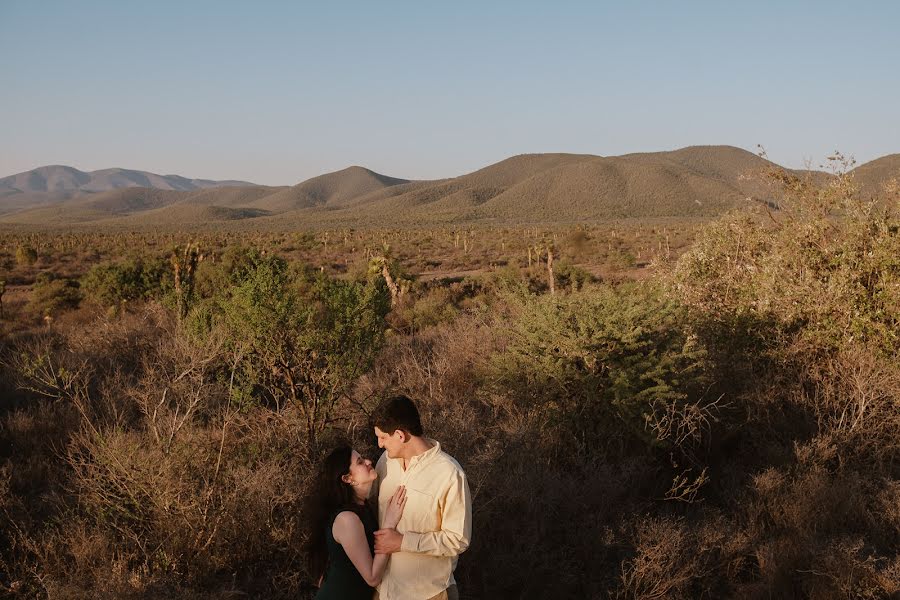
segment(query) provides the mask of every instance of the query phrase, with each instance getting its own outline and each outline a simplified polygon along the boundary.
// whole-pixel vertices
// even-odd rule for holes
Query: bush
[[[839,156],[835,175],[823,185],[777,169],[768,174],[782,197],[775,212],[732,216],[702,230],[694,247],[679,259],[675,273],[677,288],[707,346],[714,349],[721,365],[751,365],[742,371],[727,366],[719,371],[736,375],[731,382],[734,391],[760,386],[760,377],[779,382],[774,399],[796,415],[792,436],[820,438],[823,448],[833,444],[842,460],[894,461],[900,449],[885,432],[896,425],[896,400],[900,391],[895,366],[900,356],[900,229],[895,215],[876,199],[861,199]],[[745,394],[739,398],[751,412],[759,399]]]
[[[685,303],[711,320],[722,322],[745,318],[773,322],[772,335],[792,339],[794,354],[813,358],[851,344],[872,344],[889,356],[900,351],[900,231],[896,217],[873,200],[860,199],[851,176],[841,171],[824,187],[779,170],[770,174],[783,192],[782,208],[766,220],[764,216],[742,215],[727,219],[701,231],[696,244],[678,263],[676,277]]]
[[[567,261],[561,261],[559,265],[555,269],[556,285],[558,289],[565,289],[573,291],[577,291],[583,288],[587,284],[596,282],[596,278],[592,274],[585,270],[574,265]]]
[[[198,264],[195,279],[195,293],[202,298],[210,298],[222,293],[229,287],[240,283],[263,259],[263,255],[254,249],[241,246],[229,246],[220,258],[212,260],[204,260]]]
[[[259,390],[260,399],[280,409],[289,405],[302,412],[306,422],[306,435],[311,454],[318,451],[317,440],[331,420],[335,404],[368,368],[383,339],[390,298],[382,278],[374,277],[366,283],[344,282],[320,275],[311,284],[303,278],[291,277],[286,262],[278,257],[269,257],[261,260],[246,276],[243,282],[233,288],[222,302],[223,319],[231,345],[242,358],[240,366],[243,381]]]
[[[661,288],[649,285],[595,286],[566,296],[510,297],[513,304],[506,349],[494,357],[495,374],[500,388],[546,414],[547,421],[563,431],[572,432],[583,451],[622,442],[623,435],[656,446],[673,446],[693,439],[702,432],[705,413],[701,408],[706,385],[706,355],[688,326],[681,308]]]
[[[427,289],[412,302],[408,302],[402,311],[401,320],[409,325],[412,330],[417,331],[445,322],[451,321],[460,312],[455,304],[453,292],[447,287],[440,286]]]
[[[82,286],[88,299],[102,306],[109,307],[117,307],[129,302],[162,296],[170,287],[168,264],[160,260],[151,260],[135,259],[119,263],[105,263],[93,266],[82,280]]]
[[[16,248],[16,263],[21,266],[32,266],[37,260],[38,256],[37,252],[33,247],[26,245],[21,245]]]
[[[28,308],[30,313],[40,315],[55,315],[64,310],[77,307],[81,300],[82,296],[79,283],[74,280],[63,278],[58,278],[49,273],[43,273],[38,276],[32,289],[32,293]]]

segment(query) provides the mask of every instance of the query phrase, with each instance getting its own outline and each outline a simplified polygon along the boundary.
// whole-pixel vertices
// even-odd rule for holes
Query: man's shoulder
[[[442,447],[434,457],[433,464],[439,468],[447,470],[449,472],[454,472],[464,476],[465,474],[464,470],[458,461],[454,457],[448,454]]]

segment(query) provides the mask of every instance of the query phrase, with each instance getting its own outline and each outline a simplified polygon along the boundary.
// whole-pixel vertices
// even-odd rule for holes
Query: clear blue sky
[[[729,144],[751,149],[763,143],[772,159],[791,167],[840,149],[862,162],[900,150],[900,2],[690,2],[468,2],[390,1],[372,2],[82,1],[0,0],[0,177],[47,164],[68,164],[84,170],[123,167],[195,177],[287,184],[356,163],[398,178],[435,178],[459,175],[521,152],[570,152],[606,155],[670,149],[696,144]]]

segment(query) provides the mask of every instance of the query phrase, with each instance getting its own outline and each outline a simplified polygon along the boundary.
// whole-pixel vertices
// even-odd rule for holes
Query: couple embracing
[[[316,577],[322,576],[316,600],[457,600],[458,593],[453,574],[458,556],[469,546],[471,535],[471,496],[465,475],[459,464],[441,448],[437,441],[425,437],[416,405],[407,396],[397,396],[382,402],[372,418],[379,448],[385,449],[376,466],[348,446],[336,448],[326,458],[314,498],[318,509],[314,511],[309,550],[311,572]]]

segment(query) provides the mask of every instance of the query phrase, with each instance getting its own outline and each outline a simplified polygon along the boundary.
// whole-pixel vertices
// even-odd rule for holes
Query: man
[[[396,529],[383,529],[375,532],[375,553],[392,555],[376,595],[376,600],[458,600],[458,592],[453,574],[458,555],[468,548],[471,536],[471,496],[465,475],[459,463],[442,450],[439,443],[424,436],[419,414],[415,404],[407,396],[396,396],[383,402],[373,416],[373,424],[379,447],[385,450],[376,465],[378,480],[371,493],[376,497],[381,522],[391,497],[399,486],[405,486],[407,501],[402,517]]]

